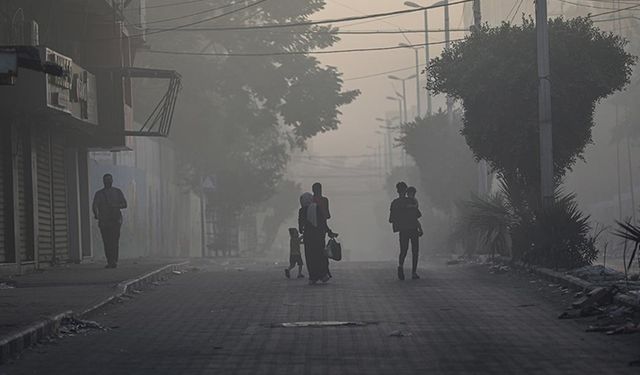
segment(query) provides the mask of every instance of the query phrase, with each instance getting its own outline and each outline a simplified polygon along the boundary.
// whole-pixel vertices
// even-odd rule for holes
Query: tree
[[[307,51],[328,47],[338,40],[336,36],[326,32],[333,29],[329,26],[305,26],[296,28],[295,32],[274,29],[230,31],[177,31],[149,35],[149,43],[154,50],[177,51],[251,53],[260,52],[276,54],[270,56],[244,57],[191,56],[146,54],[141,57],[141,65],[150,64],[179,70],[183,77],[184,88],[175,113],[173,135],[184,161],[184,169],[192,184],[197,184],[201,175],[215,175],[218,183],[213,200],[238,209],[264,201],[274,192],[288,161],[288,155],[292,148],[304,147],[305,141],[319,133],[336,129],[338,125],[339,107],[354,101],[359,91],[343,91],[341,75],[335,68],[322,66],[318,60],[308,55],[276,55],[292,51]],[[313,14],[324,7],[324,0],[304,0],[284,4],[280,2],[264,2],[241,11],[232,12],[215,20],[215,26],[256,26],[266,23],[304,22]],[[167,19],[174,15],[169,8],[154,8],[150,19]],[[179,9],[186,14],[201,10],[197,4],[187,3]],[[149,108],[150,103],[143,101],[136,106]],[[153,90],[148,84],[146,89]]]
[[[456,123],[453,127],[448,124],[446,113],[439,112],[432,115],[417,119],[413,122],[404,124],[401,129],[401,135],[398,140],[405,150],[415,161],[419,169],[422,183],[422,190],[433,206],[447,213],[451,213],[456,201],[468,197],[471,192],[475,190],[477,170],[471,152],[459,132],[461,124],[460,117],[456,116]]]
[[[492,168],[521,187],[533,190],[530,197],[539,196],[539,168],[538,116],[535,24],[530,20],[524,20],[522,25],[503,24],[494,28],[485,26],[456,44],[430,63],[428,88],[435,93],[445,93],[464,102],[464,125],[462,133],[477,159],[486,159]],[[619,36],[599,31],[588,18],[563,19],[559,18],[549,21],[552,100],[554,173],[558,182],[583,154],[586,145],[590,143],[594,108],[598,101],[623,88],[629,81],[635,58],[624,50],[626,41]]]
[[[262,209],[267,209],[268,213],[264,219],[264,223],[262,227],[263,241],[260,245],[260,250],[264,253],[270,250],[277,236],[279,229],[285,222],[289,218],[294,214],[299,206],[298,198],[302,193],[302,189],[299,183],[287,180],[283,180],[277,187],[277,193],[262,204]],[[295,223],[293,227],[298,226]]]
[[[435,93],[445,93],[463,102],[464,122],[462,133],[476,158],[487,160],[500,177],[506,199],[516,221],[510,228],[514,257],[546,266],[567,267],[589,264],[597,257],[596,236],[590,236],[589,217],[579,210],[573,194],[557,195],[555,204],[547,209],[540,207],[539,146],[535,24],[530,20],[524,20],[522,25],[503,24],[494,28],[484,26],[430,62],[428,88]],[[554,174],[557,185],[582,155],[591,138],[594,108],[599,101],[629,84],[635,57],[625,51],[626,41],[619,36],[599,31],[588,18],[559,19],[549,21],[552,101]]]

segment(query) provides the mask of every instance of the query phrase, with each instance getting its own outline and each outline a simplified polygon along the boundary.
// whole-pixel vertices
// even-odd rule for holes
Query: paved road
[[[423,272],[423,280],[401,282],[394,279],[393,264],[342,263],[333,267],[334,279],[329,285],[310,287],[302,280],[284,280],[280,266],[254,264],[208,268],[175,277],[163,285],[136,296],[134,300],[108,309],[94,318],[107,325],[119,327],[108,331],[63,338],[52,345],[44,345],[28,352],[14,363],[0,368],[0,374],[173,374],[559,374],[638,374],[638,368],[627,367],[627,363],[640,357],[640,335],[612,336],[584,332],[584,322],[557,320],[561,302],[522,276],[488,274],[486,269],[474,267],[431,268]],[[272,323],[327,320],[370,322],[367,326],[308,328],[273,327]],[[388,335],[395,331],[407,332],[411,336],[395,337]]]

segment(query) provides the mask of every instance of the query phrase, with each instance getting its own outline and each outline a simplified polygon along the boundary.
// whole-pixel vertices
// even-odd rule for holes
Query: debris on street
[[[571,305],[575,309],[580,309],[589,308],[595,305],[607,305],[611,303],[614,295],[618,292],[618,288],[614,286],[608,288],[598,287],[592,290],[585,296],[581,297]]]
[[[506,273],[510,271],[510,267],[506,265],[499,264],[495,264],[489,267],[489,273],[494,274],[502,274]]]
[[[572,303],[571,308],[563,312],[559,317],[561,319],[567,319],[588,318],[593,319],[586,329],[586,332],[600,332],[608,335],[629,334],[640,332],[640,318],[632,307],[613,304],[613,296],[621,291],[615,286],[609,287],[597,287],[586,293],[580,292],[575,295],[576,300]]]
[[[589,265],[569,271],[567,274],[571,275],[590,282],[595,283],[605,281],[616,281],[624,279],[624,273],[611,268],[604,267],[603,265]]]
[[[282,327],[285,328],[300,328],[309,327],[313,328],[336,327],[361,326],[365,326],[377,323],[373,322],[353,321],[300,321],[298,322],[292,322],[274,323],[269,326],[272,328]]]
[[[12,285],[4,282],[0,282],[0,289],[13,289],[16,287]]]
[[[59,335],[70,336],[85,333],[91,330],[108,330],[98,323],[94,321],[88,320],[84,320],[73,317],[62,318],[61,325],[59,331]]]
[[[390,332],[388,336],[393,337],[410,337],[414,335],[411,332],[399,330],[395,330],[395,331]]]

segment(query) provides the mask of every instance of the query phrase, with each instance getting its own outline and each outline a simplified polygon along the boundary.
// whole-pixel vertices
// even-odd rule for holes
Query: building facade
[[[90,201],[94,177],[90,165],[89,150],[131,150],[131,138],[128,134],[145,135],[134,128],[131,80],[135,77],[158,74],[163,78],[177,79],[175,72],[140,70],[133,68],[136,53],[144,44],[144,0],[99,0],[93,1],[59,0],[47,7],[37,0],[6,0],[0,6],[4,18],[0,18],[0,56],[17,56],[17,69],[10,77],[4,74],[0,88],[0,143],[0,272],[21,272],[65,262],[79,262],[93,256]]]

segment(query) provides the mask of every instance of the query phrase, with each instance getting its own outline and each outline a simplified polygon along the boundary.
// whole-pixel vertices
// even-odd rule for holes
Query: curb
[[[79,313],[75,313],[69,310],[43,319],[35,322],[15,332],[0,338],[0,364],[6,363],[8,359],[14,358],[25,349],[33,345],[47,337],[56,334],[60,327],[61,321],[65,318],[72,317],[81,318],[101,308],[128,293],[136,288],[157,280],[166,274],[183,268],[190,263],[190,260],[178,263],[170,264],[145,274],[134,279],[124,281],[116,285],[118,292],[93,305]]]
[[[545,279],[566,287],[578,290],[589,290],[594,288],[597,286],[582,279],[546,268],[527,265],[521,262],[513,262],[512,264],[517,268],[535,273]],[[626,293],[618,293],[613,298],[614,302],[640,311],[640,296],[636,296]]]

